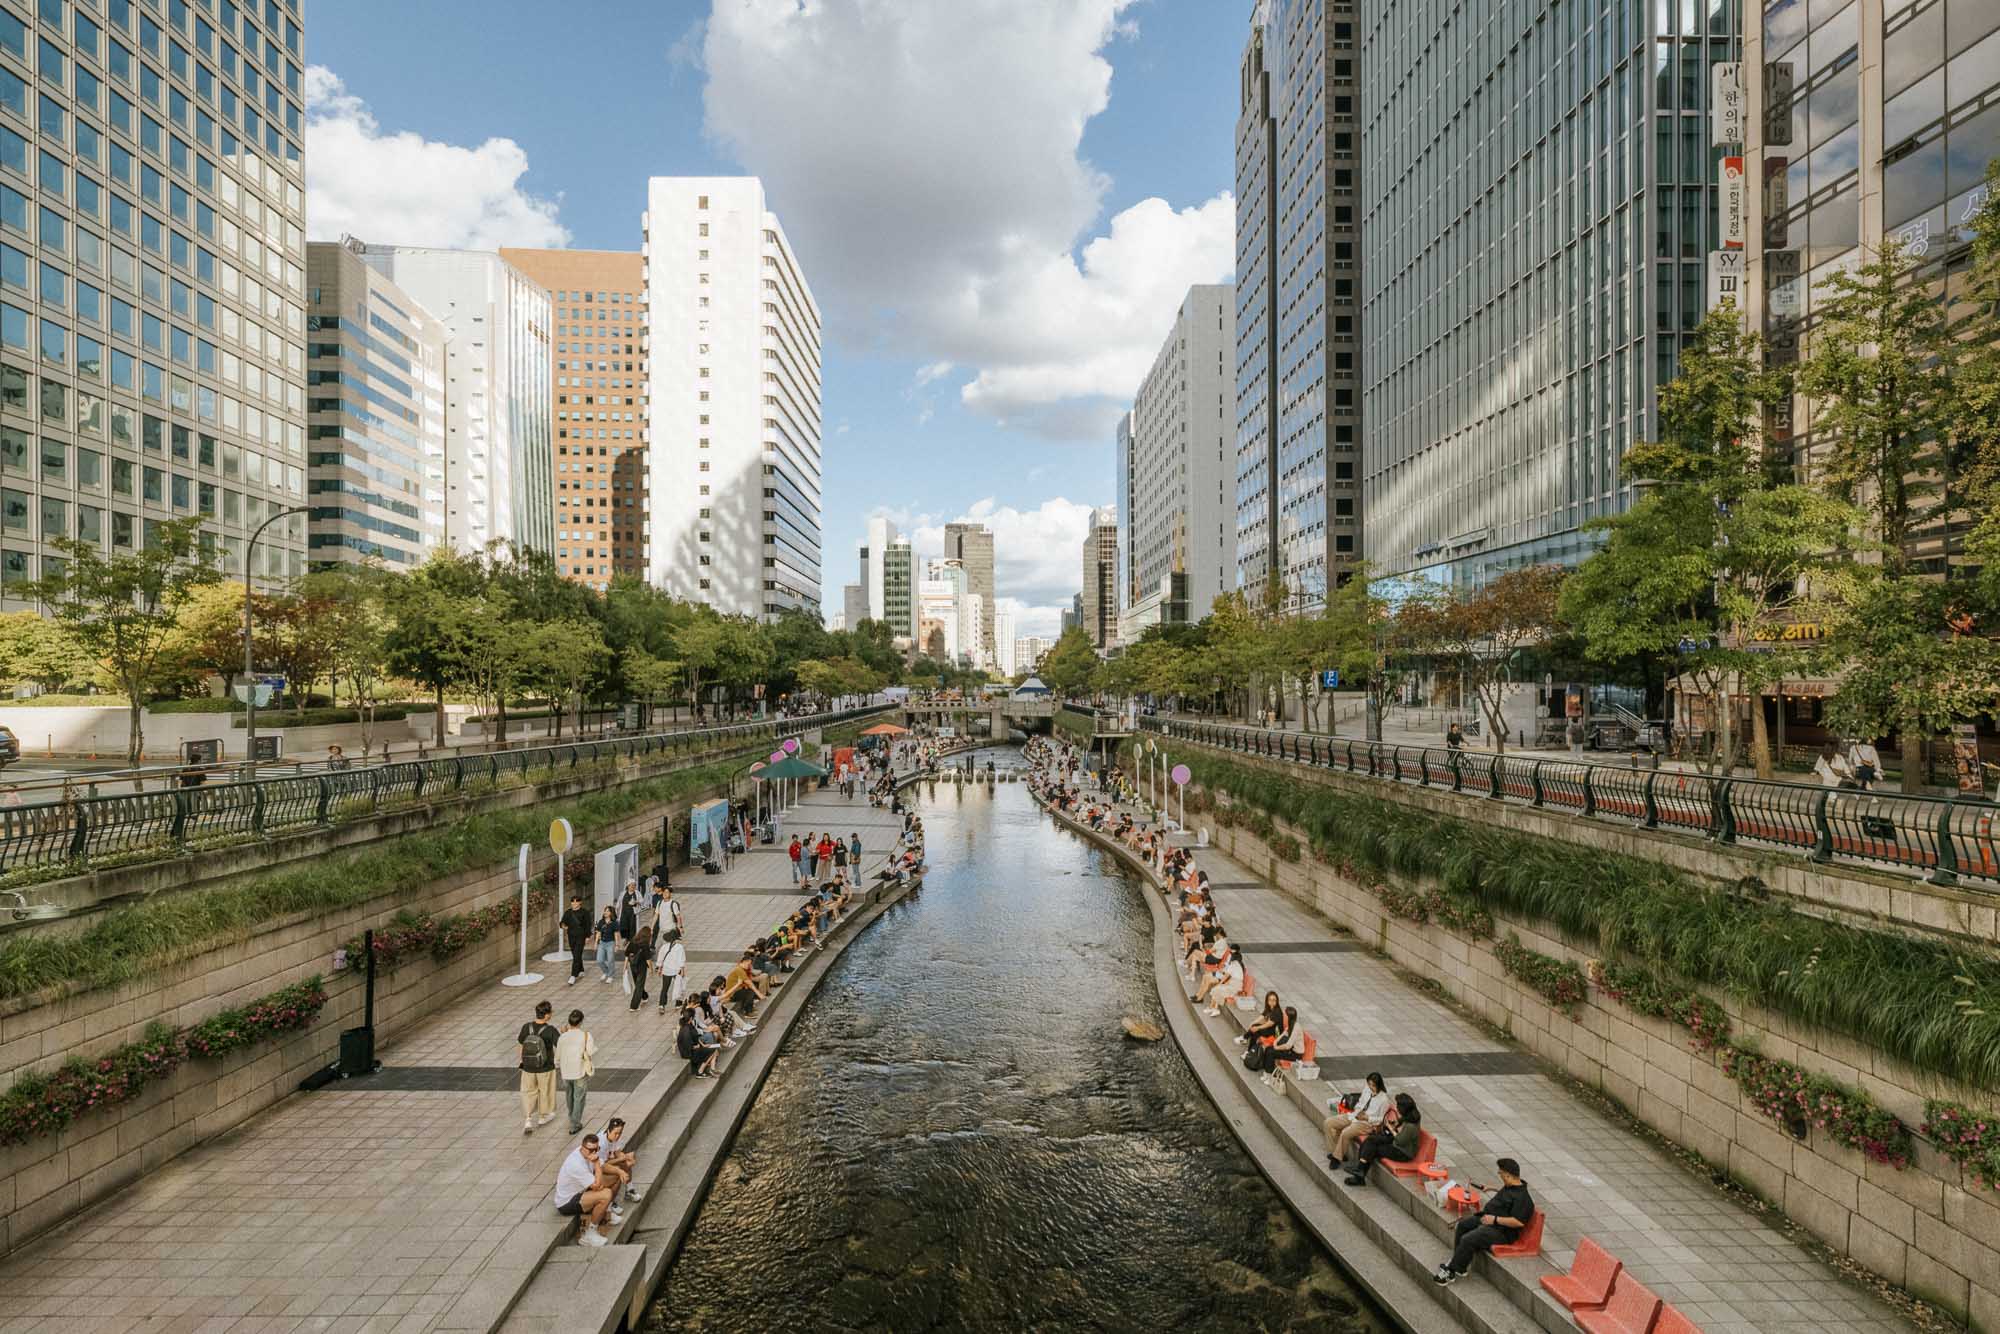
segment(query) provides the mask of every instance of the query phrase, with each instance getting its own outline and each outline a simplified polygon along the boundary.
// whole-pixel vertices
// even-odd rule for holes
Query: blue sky
[[[552,244],[635,250],[647,175],[759,173],[825,315],[824,579],[835,611],[866,514],[885,508],[925,546],[945,521],[975,512],[995,526],[1000,596],[1019,599],[1022,633],[1043,629],[1077,584],[1084,509],[1112,500],[1112,413],[1145,371],[1187,284],[1228,276],[1235,87],[1249,0],[829,0],[578,0],[345,0],[313,8],[306,56],[320,67],[308,146],[309,222],[316,237],[351,230],[368,240],[449,245]]]

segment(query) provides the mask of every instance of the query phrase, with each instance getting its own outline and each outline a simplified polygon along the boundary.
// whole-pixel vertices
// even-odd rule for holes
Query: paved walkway
[[[599,1047],[586,1125],[598,1129],[657,1062],[673,1063],[677,1018],[649,1004],[633,1012],[619,984],[601,984],[589,958],[582,981],[566,986],[567,963],[531,964],[546,985],[515,990],[492,981],[381,1048],[383,1073],[289,1098],[241,1128],[179,1158],[78,1220],[0,1261],[0,1334],[40,1330],[277,1333],[281,1331],[425,1331],[474,1280],[527,1212],[546,1208],[558,1165],[571,1148],[558,1093],[558,1119],[524,1137],[517,1089],[515,1034],[542,998],[555,1004],[557,1019],[580,1007]],[[742,854],[723,876],[677,876],[690,953],[690,986],[726,969],[739,947],[772,927],[799,902],[783,847]],[[860,834],[869,878],[900,831],[900,817],[829,789],[811,792],[786,817],[786,834],[810,828]]]
[[[1493,1160],[1504,1155],[1519,1159],[1536,1203],[1548,1213],[1542,1256],[1559,1269],[1568,1268],[1578,1237],[1587,1234],[1625,1261],[1627,1268],[1710,1334],[1906,1331],[1912,1327],[1894,1310],[1837,1274],[1771,1225],[1691,1174],[1677,1160],[1602,1116],[1545,1074],[1529,1054],[1484,1035],[1472,1022],[1401,981],[1389,964],[1216,849],[1200,849],[1195,864],[1210,875],[1219,917],[1244,955],[1258,993],[1275,989],[1319,1042],[1317,1056],[1327,1096],[1359,1086],[1368,1070],[1383,1072],[1391,1092],[1409,1092],[1423,1111],[1425,1127],[1438,1137],[1440,1161],[1463,1166],[1475,1181],[1493,1181]],[[1288,1124],[1313,1142],[1315,1162],[1324,1156],[1317,1126],[1287,1103]],[[1279,1098],[1234,1064],[1234,1073],[1260,1098]],[[1232,1036],[1238,1028],[1227,1016],[1202,1022]],[[1328,1190],[1344,1189],[1328,1174]]]

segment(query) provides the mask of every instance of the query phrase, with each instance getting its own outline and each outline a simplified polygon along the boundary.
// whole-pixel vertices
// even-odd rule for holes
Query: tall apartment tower
[[[1079,623],[1095,648],[1101,653],[1117,645],[1118,609],[1116,602],[1118,547],[1118,518],[1115,506],[1093,509],[1082,549],[1082,585]]]
[[[1134,633],[1146,623],[1198,621],[1209,613],[1217,596],[1233,588],[1236,560],[1234,512],[1229,500],[1236,440],[1229,365],[1235,345],[1233,286],[1224,284],[1191,286],[1179,309],[1174,325],[1139,390],[1130,416],[1129,445],[1121,432],[1121,454],[1128,455],[1125,507],[1118,511],[1129,588],[1122,608]]]
[[[524,550],[553,551],[554,541],[551,375],[551,306],[549,292],[496,253],[356,242],[360,258],[415,299],[443,324],[447,334],[446,375],[445,540],[456,549],[475,552],[498,540]]]
[[[1964,260],[1972,222],[1986,199],[1985,167],[2000,154],[2000,5],[1988,0],[1862,0],[1844,11],[1794,4],[1745,7],[1742,58],[1746,284],[1744,306],[1765,337],[1767,362],[1783,366],[1799,361],[1813,328],[1813,292],[1833,273],[1874,258],[1889,240],[1930,277],[1940,276]],[[1802,397],[1767,420],[1767,443],[1804,463],[1813,444],[1809,405]],[[1940,574],[1961,536],[1945,515],[1917,531],[1909,552]]]
[[[391,570],[410,570],[444,543],[446,435],[445,394],[446,332],[439,321],[386,277],[362,262],[354,242],[307,244],[308,317],[307,374],[313,387],[308,424],[309,568],[378,561]]]
[[[894,538],[882,550],[882,583],[883,593],[880,619],[888,623],[893,638],[912,640],[916,633],[916,588],[918,582],[912,547],[906,539]]]
[[[995,641],[995,558],[993,534],[984,525],[972,523],[948,523],[945,528],[944,544],[946,557],[960,561],[966,573],[969,593],[979,597],[981,621],[979,643],[988,650]],[[984,666],[984,662],[975,662],[975,666]]]
[[[1360,418],[1358,205],[1360,170],[1358,39],[1354,0],[1263,0],[1243,62],[1237,140],[1238,236],[1236,516],[1239,581],[1254,602],[1272,597],[1271,579],[1281,581],[1283,610],[1315,610],[1361,559],[1359,468]]]
[[[1735,59],[1738,42],[1724,5],[1555,4],[1554,0],[1515,0],[1479,14],[1362,0],[1363,82],[1372,90],[1364,133],[1368,208],[1362,223],[1366,383],[1364,461],[1369,560],[1377,569],[1473,586],[1520,565],[1581,560],[1595,544],[1580,526],[1628,505],[1618,460],[1632,442],[1657,436],[1657,387],[1673,376],[1681,338],[1704,314],[1707,256],[1717,248],[1716,181],[1722,153],[1710,144],[1711,65]]]
[[[1235,493],[1235,583],[1255,604],[1264,602],[1276,577],[1277,563],[1277,306],[1276,177],[1278,158],[1266,40],[1271,0],[1258,0],[1240,67],[1239,113],[1235,139]]]
[[[649,182],[645,257],[650,332],[647,382],[651,408],[649,577],[658,587],[729,613],[767,618],[792,608],[817,609],[821,600],[821,340],[819,311],[780,222],[767,206],[761,181],[754,177],[654,178]]]
[[[885,560],[887,549],[899,536],[895,525],[885,517],[874,516],[867,519],[864,544],[859,551],[860,579],[869,610],[866,615],[875,620],[887,620],[887,607],[885,599]]]
[[[15,174],[0,189],[0,229],[7,230],[0,333],[0,599],[24,607],[24,585],[50,571],[53,538],[67,536],[124,555],[144,547],[158,523],[197,515],[223,570],[241,575],[246,543],[269,516],[306,504],[307,304],[302,161],[302,20],[297,0],[213,12],[209,6],[16,4],[0,10],[0,105],[10,112],[4,162]],[[275,581],[305,571],[309,523],[303,513],[279,519],[257,540],[253,574]]]
[[[547,291],[552,302],[551,400],[554,406],[554,461],[555,555],[558,571],[568,579],[602,591],[615,573],[642,576],[646,569],[647,464],[645,383],[642,369],[645,353],[644,259],[636,252],[504,248],[500,256]]]

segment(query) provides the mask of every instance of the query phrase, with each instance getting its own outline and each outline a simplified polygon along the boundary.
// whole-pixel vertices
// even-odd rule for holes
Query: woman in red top
[[[803,851],[801,843],[798,837],[794,836],[789,845],[789,856],[792,863],[795,882],[803,882]]]
[[[834,845],[830,835],[822,834],[819,842],[816,847],[817,866],[830,871],[832,865],[833,849]]]

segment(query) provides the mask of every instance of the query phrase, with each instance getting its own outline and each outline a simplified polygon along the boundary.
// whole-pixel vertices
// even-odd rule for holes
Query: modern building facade
[[[908,641],[914,638],[916,631],[916,613],[915,600],[917,577],[913,551],[907,540],[897,538],[889,541],[882,551],[882,581],[883,591],[881,619],[889,625],[892,637]]]
[[[1717,179],[1722,153],[1710,144],[1711,66],[1738,56],[1732,5],[1516,0],[1476,13],[1361,0],[1362,80],[1368,89],[1362,258],[1367,556],[1378,570],[1475,585],[1518,565],[1580,560],[1594,545],[1581,526],[1628,504],[1618,459],[1634,441],[1657,437],[1657,387],[1673,376],[1681,338],[1704,314],[1708,255],[1718,247]]]
[[[616,574],[643,576],[646,570],[647,500],[644,261],[636,252],[505,248],[500,257],[548,292],[552,303],[551,399],[554,413],[554,461],[555,557],[560,574],[601,591]]]
[[[843,608],[842,617],[844,625],[849,628],[858,628],[863,620],[869,619],[871,614],[866,590],[861,583],[851,583],[843,586]]]
[[[945,556],[960,562],[966,573],[969,593],[981,599],[980,656],[974,659],[974,666],[987,666],[986,651],[995,639],[995,599],[994,536],[984,525],[975,523],[950,523],[945,526]]]
[[[1016,653],[1015,616],[1011,606],[1003,605],[996,608],[994,614],[995,638],[991,647],[995,670],[1003,677],[1011,677],[1016,670]]]
[[[1235,420],[1236,584],[1253,602],[1262,603],[1276,577],[1277,415],[1276,372],[1276,262],[1275,215],[1277,149],[1265,36],[1269,21],[1269,0],[1259,0],[1252,14],[1251,29],[1240,65],[1239,111],[1235,139]]]
[[[729,613],[771,617],[791,608],[816,608],[821,602],[821,316],[780,222],[768,207],[761,182],[755,177],[652,178],[645,217],[651,423],[649,577],[662,588]]]
[[[424,562],[444,541],[446,440],[445,369],[447,336],[441,323],[385,276],[363,263],[353,243],[308,243],[307,375],[310,394],[307,431],[308,565],[313,569],[377,561],[387,569],[407,571]]]
[[[302,161],[303,20],[296,0],[249,8],[58,4],[0,7],[0,180],[0,599],[25,606],[25,584],[54,570],[53,538],[71,537],[121,555],[143,548],[162,521],[200,516],[202,541],[227,573],[242,573],[247,541],[270,516],[306,504],[306,261]],[[255,544],[253,574],[275,581],[306,570],[308,525],[304,513],[277,519]]]
[[[1816,295],[1831,275],[1872,259],[1891,241],[1929,277],[1958,267],[1967,252],[1971,222],[1986,199],[1985,165],[2000,155],[2000,5],[1988,0],[1865,0],[1844,9],[1788,1],[1745,9],[1742,57],[1746,276],[1744,306],[1766,339],[1766,358],[1774,366],[1796,363],[1811,339]],[[1809,467],[1813,436],[1809,405],[1802,397],[1767,421],[1766,443]],[[1943,572],[1947,544],[1959,541],[1951,516],[1939,515],[1917,532],[1911,554],[1934,571]]]
[[[1038,667],[1041,659],[1052,646],[1051,641],[1039,636],[1023,636],[1015,638],[1013,648],[1013,673],[1034,672]]]
[[[419,303],[443,325],[447,335],[446,374],[445,541],[459,550],[477,551],[496,541],[524,550],[553,551],[554,543],[550,293],[496,253],[354,242],[359,257]]]
[[[1231,501],[1236,439],[1230,364],[1235,344],[1233,287],[1224,284],[1191,286],[1179,309],[1174,325],[1139,390],[1121,438],[1120,455],[1129,459],[1122,485],[1126,497],[1118,512],[1123,570],[1120,611],[1156,600],[1157,620],[1196,621],[1209,614],[1217,597],[1235,587],[1236,545],[1235,507]]]
[[[1360,178],[1359,23],[1354,0],[1264,0],[1256,8],[1241,68],[1236,146],[1237,256],[1235,307],[1235,508],[1236,582],[1255,603],[1275,599],[1284,610],[1311,611],[1361,560],[1359,272]]]
[[[869,609],[868,614],[872,619],[881,620],[887,619],[885,585],[885,554],[888,546],[899,537],[895,525],[883,516],[872,516],[867,520],[865,540],[858,553],[860,576]]]
[[[1082,590],[1077,608],[1079,624],[1100,654],[1117,644],[1118,610],[1116,599],[1118,553],[1118,517],[1115,507],[1103,507],[1092,511],[1089,527],[1082,546]]]

